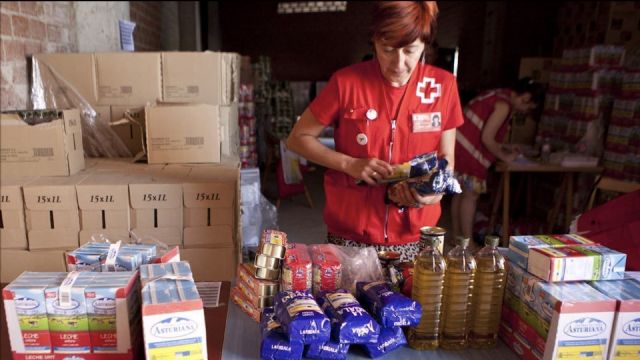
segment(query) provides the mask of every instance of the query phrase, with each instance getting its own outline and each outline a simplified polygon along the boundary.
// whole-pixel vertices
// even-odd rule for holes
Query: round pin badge
[[[367,136],[363,133],[359,133],[356,138],[358,144],[361,145],[366,145],[368,141],[368,140]]]
[[[373,120],[377,119],[377,112],[375,109],[371,108],[372,109],[368,109],[366,113],[366,116],[368,120]]]

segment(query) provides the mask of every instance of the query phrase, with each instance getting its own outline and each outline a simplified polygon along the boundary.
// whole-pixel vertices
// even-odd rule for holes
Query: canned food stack
[[[235,287],[231,291],[231,297],[237,305],[255,321],[259,322],[262,308],[273,306],[274,297],[278,292],[280,288],[280,270],[285,254],[285,248],[287,241],[287,236],[284,232],[273,230],[265,230],[262,234],[256,256],[253,264],[249,263],[239,264],[237,273],[238,281]]]

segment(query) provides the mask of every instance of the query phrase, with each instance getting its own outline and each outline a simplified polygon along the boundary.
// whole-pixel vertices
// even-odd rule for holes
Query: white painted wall
[[[79,1],[74,3],[75,15],[77,26],[78,52],[99,52],[120,51],[120,41],[118,19],[130,20],[129,1]]]

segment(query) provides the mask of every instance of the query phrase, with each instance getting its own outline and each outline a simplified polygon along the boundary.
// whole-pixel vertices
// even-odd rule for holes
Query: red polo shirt
[[[372,60],[347,67],[336,72],[323,90],[310,105],[310,110],[323,125],[334,126],[335,150],[357,158],[377,158],[388,162],[393,165],[405,162],[420,154],[439,150],[442,131],[461,126],[463,120],[455,77],[450,73],[434,66],[418,64],[405,87],[394,89],[383,77],[377,61]],[[436,225],[441,212],[439,203],[418,208],[412,208],[401,211],[397,206],[384,204],[386,185],[370,186],[357,185],[354,179],[347,174],[330,169],[326,173],[324,182],[326,197],[324,219],[330,232],[348,239],[370,244],[387,245],[404,244],[419,240],[419,227]],[[399,110],[394,129],[392,120],[395,116],[397,108]]]

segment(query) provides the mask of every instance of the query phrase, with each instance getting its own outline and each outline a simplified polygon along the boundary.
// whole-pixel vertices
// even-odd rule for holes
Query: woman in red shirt
[[[326,196],[324,218],[328,228],[328,241],[335,244],[350,246],[374,246],[379,250],[400,251],[403,260],[412,260],[419,250],[417,244],[420,226],[435,226],[441,214],[440,205],[441,195],[422,196],[407,187],[402,188],[402,207],[385,203],[386,186],[377,183],[392,174],[394,164],[401,164],[418,155],[435,151],[449,161],[449,168],[454,169],[455,130],[463,121],[455,78],[450,72],[423,63],[437,12],[436,2],[378,2],[374,12],[372,39],[376,55],[375,59],[343,68],[333,75],[325,88],[305,111],[291,132],[287,144],[288,148],[313,162],[327,167],[324,184]],[[334,126],[335,151],[324,146],[316,139],[326,126]],[[370,186],[358,185],[363,181]]]
[[[456,137],[456,145],[455,158],[457,166],[456,174],[463,190],[462,194],[454,195],[452,202],[452,236],[471,237],[477,201],[479,195],[486,192],[486,181],[488,169],[497,159],[507,162],[514,161],[519,154],[518,147],[502,143],[508,131],[509,120],[513,112],[527,112],[535,108],[540,101],[542,90],[541,86],[528,78],[522,78],[511,89],[505,88],[490,90],[482,93],[470,101],[464,109],[465,122],[458,130]]]

